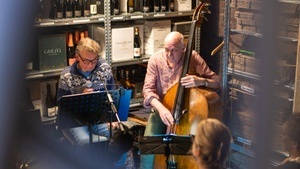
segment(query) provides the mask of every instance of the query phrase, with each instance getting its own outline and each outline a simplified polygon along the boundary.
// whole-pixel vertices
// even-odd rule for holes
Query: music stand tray
[[[99,91],[97,92],[87,93],[68,95],[62,96],[62,97],[59,101],[59,113],[72,116],[81,123],[86,125],[91,124],[102,123],[109,122],[111,108],[109,102],[108,104],[107,93],[104,91]],[[109,92],[112,96],[115,104],[118,107],[120,95],[119,90],[110,90]]]
[[[139,147],[141,154],[164,154],[166,158],[165,157],[166,168],[176,168],[178,163],[174,162],[169,162],[169,157],[171,154],[176,155],[188,155],[188,153],[192,144],[191,137],[192,136],[179,136],[174,134],[166,135],[168,134],[163,134],[161,135],[149,136],[145,136],[141,138]]]
[[[140,141],[139,140],[140,145],[139,147],[141,154],[163,154],[168,155],[172,154],[177,155],[188,155],[188,151],[189,151],[192,144],[191,137],[192,136],[180,136],[172,134],[170,135],[163,134],[159,135],[151,136],[146,136],[142,137]]]
[[[80,123],[88,126],[90,145],[92,145],[92,125],[114,121],[116,121],[116,118],[113,118],[111,111],[110,103],[108,101],[107,95],[106,91],[96,91],[98,92],[87,93],[68,95],[62,96],[59,100],[59,104],[58,115],[69,117],[76,119]],[[119,90],[109,90],[115,104],[118,106],[119,102],[120,94]]]

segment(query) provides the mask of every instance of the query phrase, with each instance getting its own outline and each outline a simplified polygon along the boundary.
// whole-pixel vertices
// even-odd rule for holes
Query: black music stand
[[[80,124],[88,126],[89,138],[90,145],[92,146],[92,126],[96,124],[110,122],[115,121],[115,118],[113,119],[111,111],[110,103],[108,102],[107,93],[106,91],[99,91],[97,92],[87,93],[61,96],[63,97],[59,101],[59,110],[58,108],[59,113],[63,114],[69,117],[76,119]],[[109,93],[111,94],[115,104],[118,105],[120,96],[119,90],[110,90]]]
[[[160,134],[162,135],[149,136],[145,136],[140,139],[139,144],[140,153],[143,154],[164,154],[166,158],[166,163],[167,169],[169,166],[168,159],[171,154],[176,155],[188,155],[188,153],[192,145],[191,136],[180,136],[173,134],[169,135],[165,134]]]

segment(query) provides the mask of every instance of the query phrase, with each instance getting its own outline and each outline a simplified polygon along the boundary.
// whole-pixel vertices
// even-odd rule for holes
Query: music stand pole
[[[104,82],[103,85],[107,95],[108,101],[110,104],[113,115],[114,113],[116,117],[121,131],[123,132],[124,131],[123,124],[122,126],[121,122],[117,113],[118,113],[115,105],[114,104],[112,97],[107,88],[107,86]],[[112,115],[109,116],[111,116],[110,121],[110,140],[112,137]]]
[[[191,136],[185,136],[171,135],[167,134],[169,135],[164,135],[146,136],[142,137],[139,142],[140,143],[139,148],[141,154],[164,154],[166,159],[166,167],[168,168],[170,167],[169,160],[170,155],[188,155],[189,150],[192,145],[191,138]],[[171,163],[171,166],[175,165],[176,167],[176,164]]]

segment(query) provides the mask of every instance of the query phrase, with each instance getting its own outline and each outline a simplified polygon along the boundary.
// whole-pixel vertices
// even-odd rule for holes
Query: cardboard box
[[[105,30],[104,26],[100,25],[96,25],[97,24],[93,25],[89,25],[88,27],[88,31],[90,38],[94,39],[100,46],[102,50],[101,58],[102,56],[102,58],[106,58],[106,53],[105,36]]]
[[[164,48],[164,38],[165,38],[167,34],[171,32],[171,20],[163,20],[159,21],[145,21],[144,34],[144,42],[145,54],[151,55],[158,51],[159,50]]]
[[[112,28],[112,54],[111,52],[112,57],[112,61],[119,61],[133,59],[133,41],[134,31],[133,27],[127,27],[125,28]]]
[[[192,10],[192,0],[175,0],[175,11],[188,11]]]
[[[120,61],[129,60],[133,59],[133,50],[134,32],[134,27],[139,27],[140,36],[141,42],[141,52],[143,55],[144,49],[143,41],[144,39],[144,25],[134,25],[131,27],[118,27],[112,28],[112,54],[111,52],[112,57],[112,61]]]
[[[58,34],[56,35],[50,35],[40,36],[39,39],[39,54],[38,69],[41,70],[49,70],[65,68],[67,65],[66,46],[66,35],[64,34]]]
[[[172,23],[172,31],[177,31],[181,33],[181,35],[182,33],[184,37],[188,37],[189,35],[190,30],[192,21],[183,21],[181,22],[176,22]]]

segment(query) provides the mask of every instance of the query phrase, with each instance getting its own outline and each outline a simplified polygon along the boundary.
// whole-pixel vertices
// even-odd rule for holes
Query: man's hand
[[[85,88],[83,92],[84,93],[90,93],[94,91],[93,88]]]
[[[180,83],[186,88],[196,87],[201,86],[205,86],[206,80],[205,78],[199,77],[195,75],[188,75],[188,73],[185,77],[181,78],[181,79]]]
[[[162,121],[165,125],[170,126],[174,123],[174,119],[171,113],[168,109],[165,108],[161,110],[158,110],[160,117]]]

